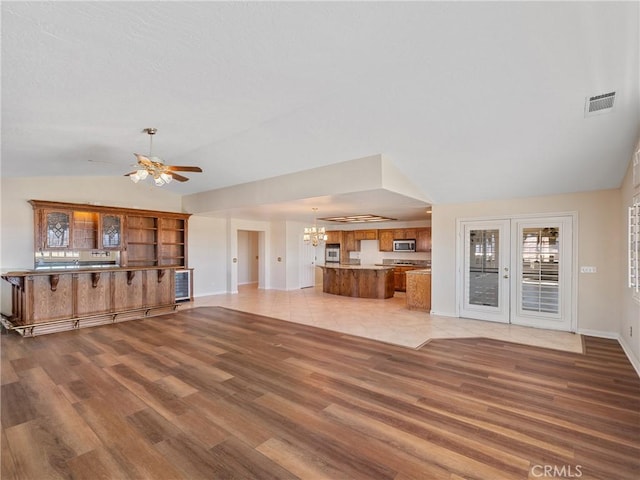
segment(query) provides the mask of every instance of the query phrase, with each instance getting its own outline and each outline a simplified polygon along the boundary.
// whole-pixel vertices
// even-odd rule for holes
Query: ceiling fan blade
[[[170,174],[173,179],[178,181],[181,182],[185,182],[189,180],[189,178],[183,176],[172,172]]]
[[[202,172],[202,168],[195,166],[166,166],[166,168],[170,171],[176,171],[195,172]]]
[[[137,173],[137,171],[134,171],[124,174],[124,176],[129,176],[133,174]]]

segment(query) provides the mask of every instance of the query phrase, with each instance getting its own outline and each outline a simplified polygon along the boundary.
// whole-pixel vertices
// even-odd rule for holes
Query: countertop
[[[130,271],[153,270],[164,270],[166,269],[181,270],[185,267],[165,265],[167,266],[134,266],[124,267],[118,266],[90,267],[76,266],[78,267],[56,268],[56,267],[40,269],[27,269],[2,272],[1,276],[6,277],[16,277],[34,275],[52,275],[63,274],[86,273],[95,273],[117,271]]]
[[[423,268],[425,269],[420,269],[410,270],[406,272],[406,274],[417,275],[415,274],[422,275],[431,275],[431,269],[429,268]]]
[[[320,268],[327,268],[351,270],[386,270],[393,269],[393,266],[389,265],[363,265],[341,264],[336,263],[332,264],[319,265]]]

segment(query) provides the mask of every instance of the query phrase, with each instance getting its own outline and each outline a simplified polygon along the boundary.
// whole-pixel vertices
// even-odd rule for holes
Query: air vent
[[[586,98],[585,107],[585,117],[607,113],[613,110],[615,96],[616,92],[611,92],[603,94],[589,97]]]

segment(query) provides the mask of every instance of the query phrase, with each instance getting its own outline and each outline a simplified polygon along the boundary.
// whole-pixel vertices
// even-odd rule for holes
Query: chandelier
[[[303,239],[305,244],[310,244],[315,247],[321,243],[327,240],[327,236],[325,232],[325,227],[317,227],[317,220],[318,219],[314,218],[314,224],[309,227],[305,227],[304,230]],[[318,208],[313,208],[314,215]]]

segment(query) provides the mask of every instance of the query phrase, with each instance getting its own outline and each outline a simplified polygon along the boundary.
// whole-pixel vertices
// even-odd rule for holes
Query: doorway
[[[574,246],[573,227],[574,219],[573,214],[549,217],[523,217],[488,220],[459,220],[459,247],[458,252],[459,266],[458,283],[459,313],[461,317],[567,331],[575,331],[574,284],[573,258]]]

